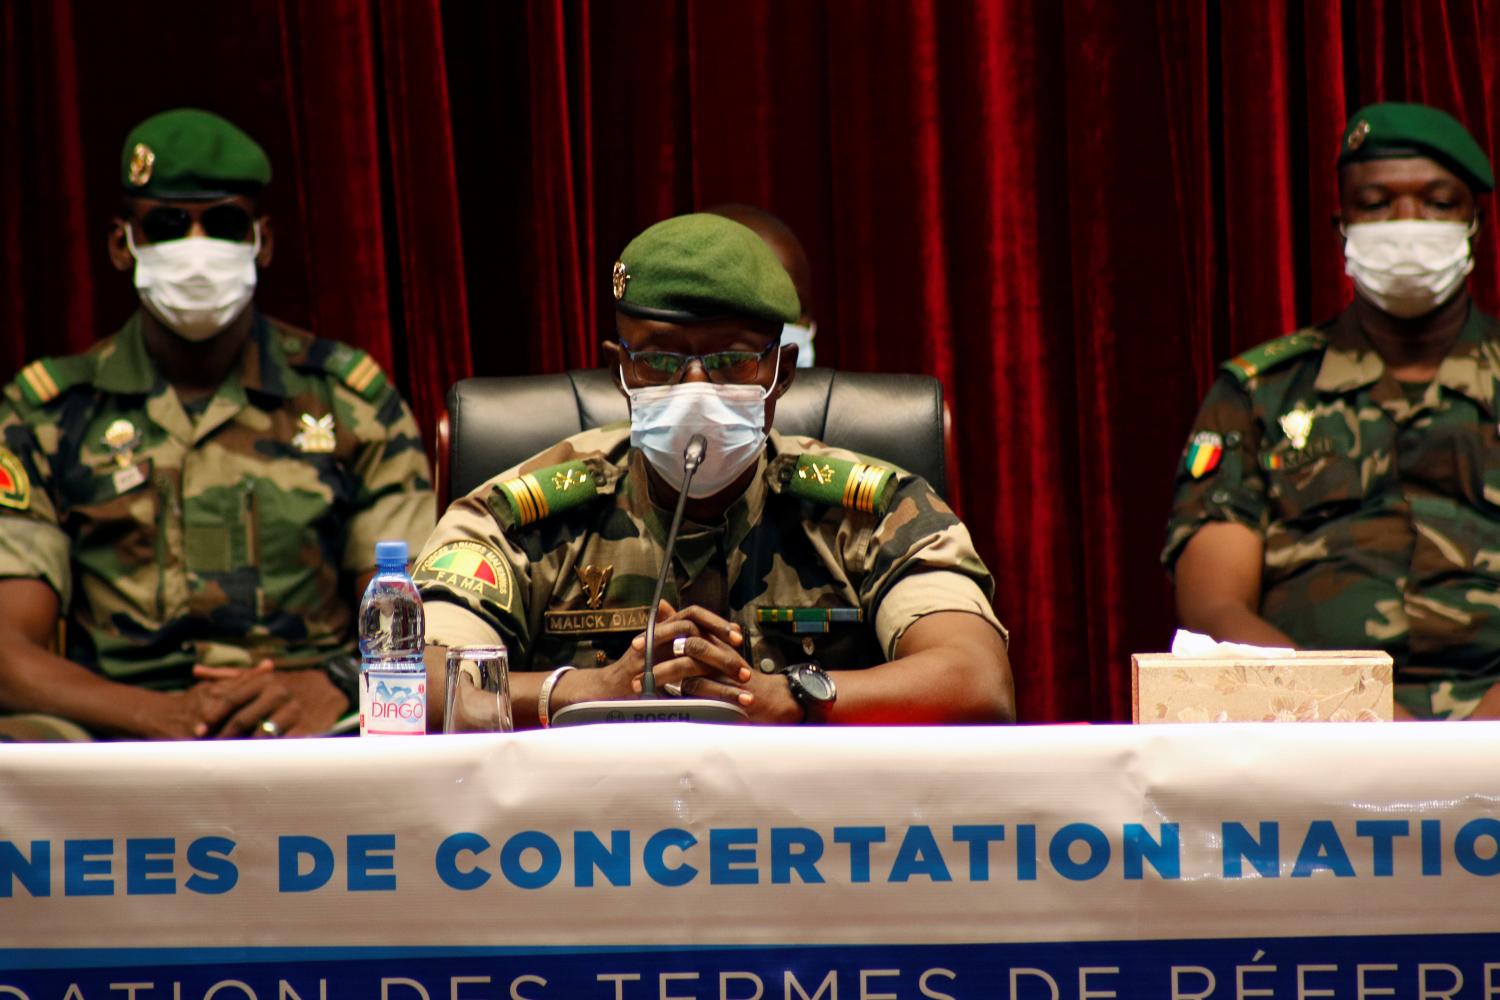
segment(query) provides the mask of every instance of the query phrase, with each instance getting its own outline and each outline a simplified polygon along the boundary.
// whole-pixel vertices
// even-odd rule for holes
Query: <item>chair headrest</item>
[[[610,369],[587,369],[549,375],[473,378],[456,383],[446,397],[450,423],[449,498],[461,497],[500,472],[582,430],[628,419],[628,406]],[[773,426],[781,433],[807,436],[882,460],[924,477],[941,496],[947,492],[941,384],[932,376],[843,372],[824,368],[799,369],[791,386],[776,404]]]

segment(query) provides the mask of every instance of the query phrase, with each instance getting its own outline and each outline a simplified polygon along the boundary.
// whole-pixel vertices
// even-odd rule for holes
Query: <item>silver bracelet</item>
[[[550,702],[552,693],[559,679],[568,672],[577,669],[570,664],[559,667],[547,676],[543,682],[539,693],[537,711],[538,720],[541,728],[548,728],[550,720]]]

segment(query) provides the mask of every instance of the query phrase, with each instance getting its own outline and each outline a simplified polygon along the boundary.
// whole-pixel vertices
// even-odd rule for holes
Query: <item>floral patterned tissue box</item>
[[[1304,651],[1269,659],[1242,657],[1181,657],[1170,654],[1137,654],[1132,656],[1133,722],[1140,723],[1391,721],[1393,710],[1393,662],[1387,653],[1367,651]]]

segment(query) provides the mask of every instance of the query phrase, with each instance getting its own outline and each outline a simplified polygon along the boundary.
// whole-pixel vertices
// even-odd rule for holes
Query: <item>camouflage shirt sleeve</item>
[[[894,657],[897,644],[911,624],[924,615],[944,611],[959,611],[978,615],[993,626],[1008,642],[1008,633],[993,611],[994,580],[975,550],[969,531],[923,479],[904,474],[884,516],[875,525],[864,555],[860,598],[872,617],[878,641],[888,658]]]
[[[1262,432],[1254,411],[1252,398],[1232,375],[1221,373],[1211,388],[1193,424],[1175,473],[1173,502],[1168,524],[1166,546],[1160,557],[1170,572],[1193,534],[1206,522],[1220,521],[1241,524],[1263,535],[1268,527],[1269,510],[1264,476],[1257,462]]]
[[[53,463],[60,437],[56,421],[39,418],[26,401],[17,383],[11,382],[0,399],[0,578],[30,578],[45,581],[58,595],[62,607],[66,607],[71,598],[72,582],[69,540],[60,527],[53,499]]]
[[[339,383],[334,394],[335,409],[341,423],[353,429],[360,445],[351,469],[357,481],[356,508],[348,524],[341,568],[356,575],[373,570],[375,542],[382,540],[407,540],[410,551],[417,552],[427,539],[435,520],[435,502],[428,463],[418,429],[409,407],[395,390],[387,387],[369,401]]]

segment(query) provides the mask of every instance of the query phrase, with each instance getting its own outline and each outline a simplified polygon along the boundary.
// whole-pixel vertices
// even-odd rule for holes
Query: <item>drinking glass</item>
[[[482,732],[509,732],[513,730],[512,712],[508,679],[508,659],[504,646],[453,647],[447,654],[445,710],[443,720],[443,733]]]

